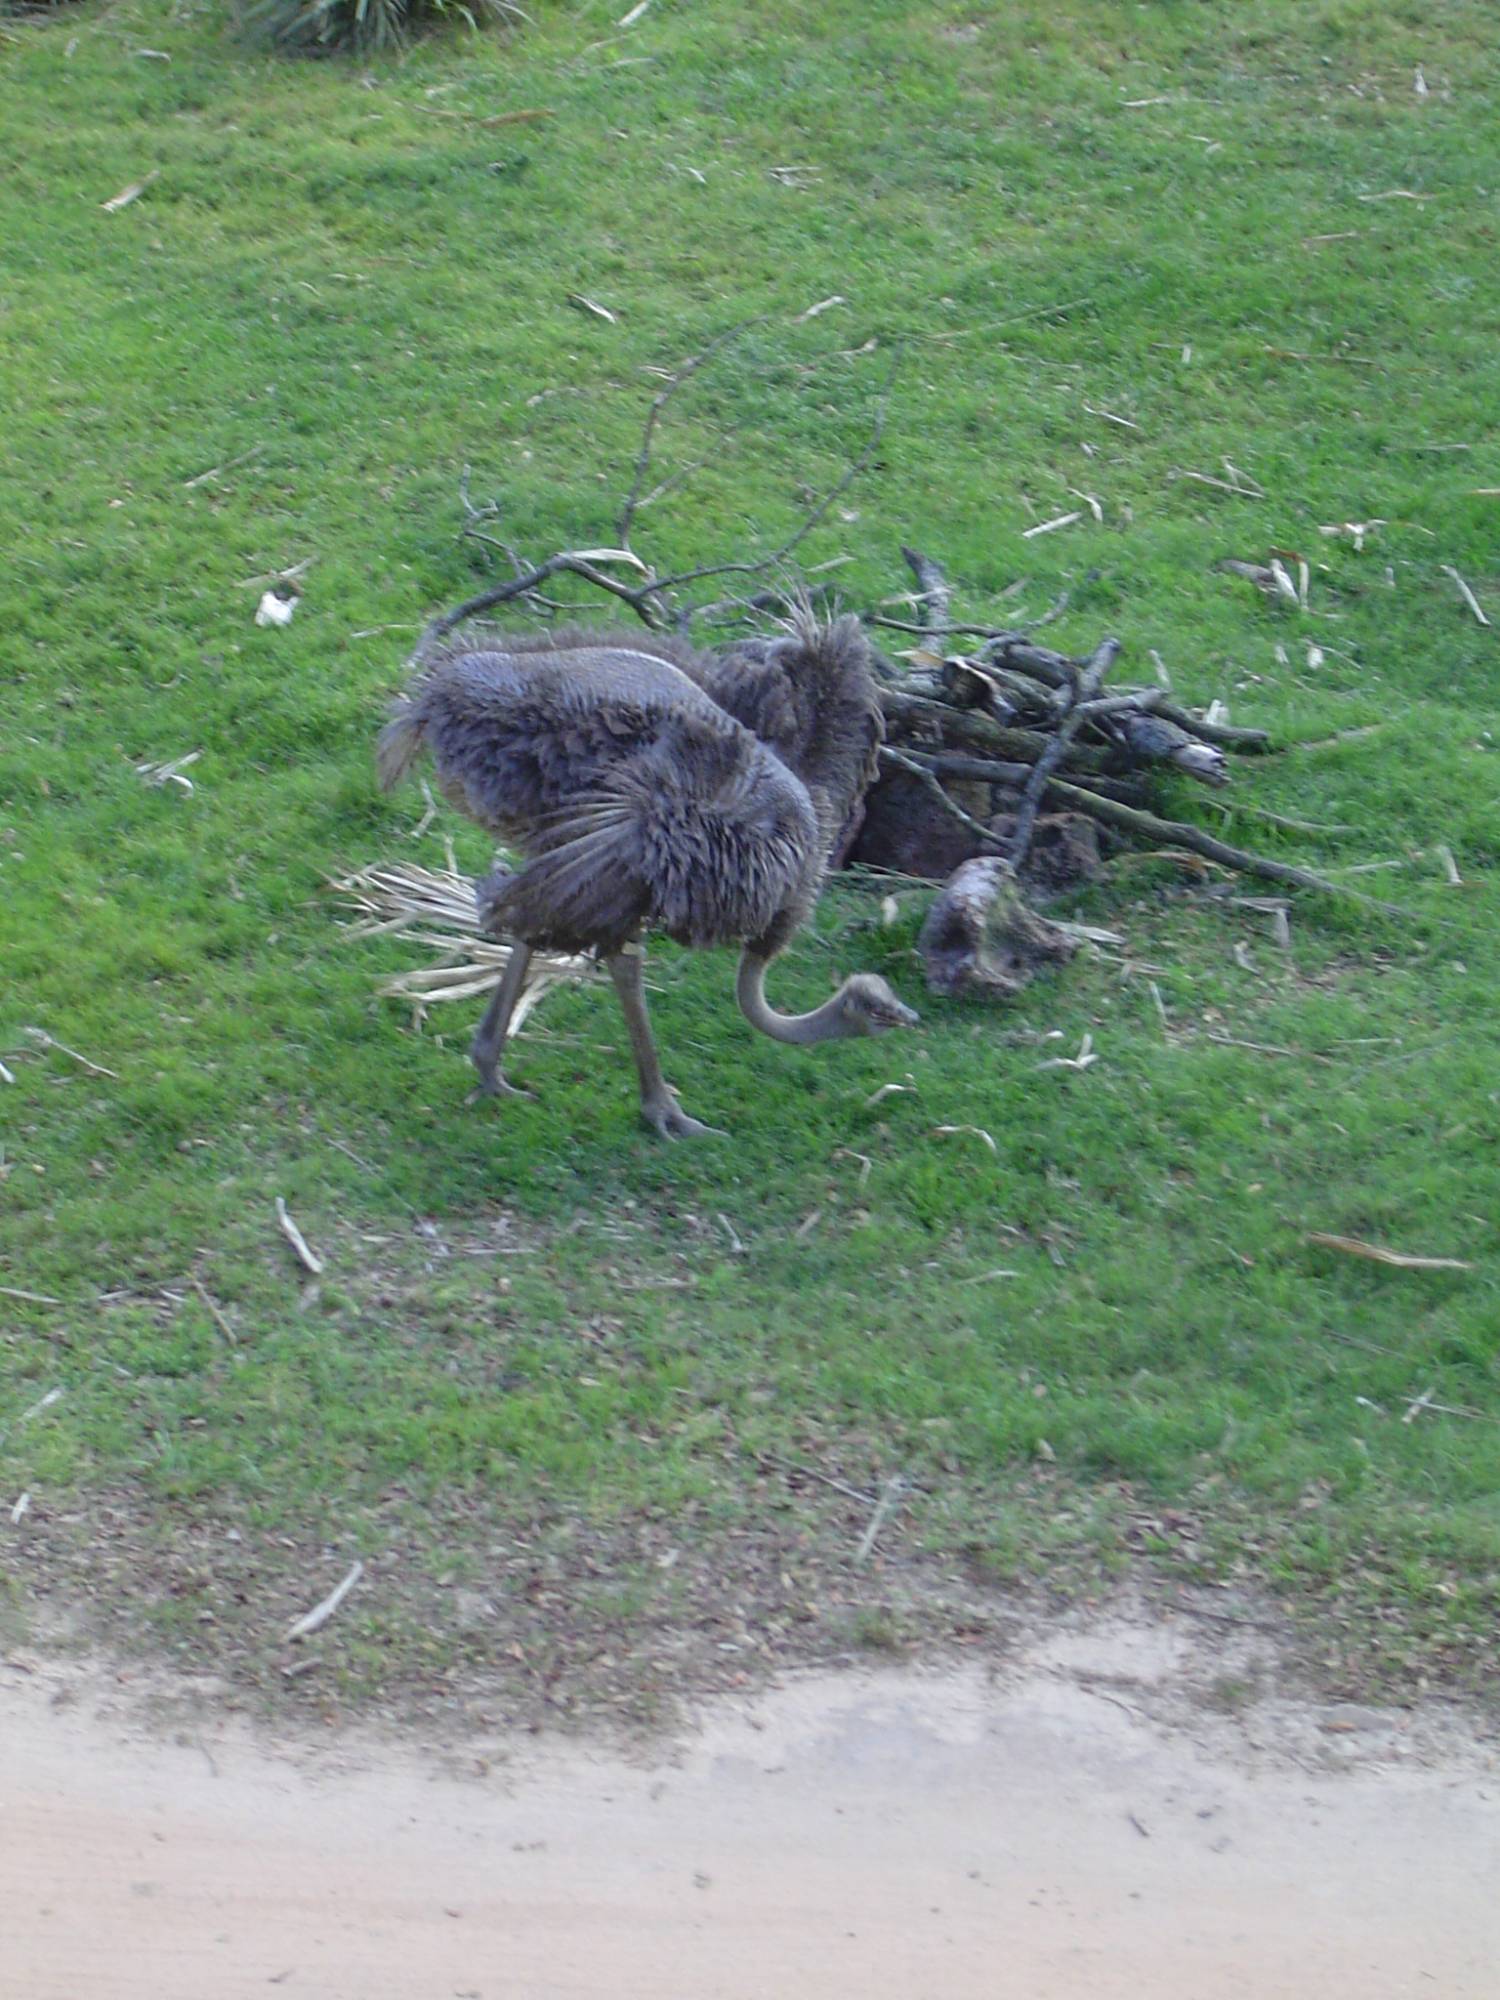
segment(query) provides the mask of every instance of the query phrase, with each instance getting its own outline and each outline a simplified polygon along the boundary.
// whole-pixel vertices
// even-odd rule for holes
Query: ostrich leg
[[[663,1077],[648,1014],[643,978],[644,956],[639,943],[609,957],[608,964],[625,1017],[640,1082],[640,1106],[642,1118],[666,1139],[702,1135],[727,1136],[682,1111],[672,1090]]]
[[[535,1095],[510,1083],[499,1070],[498,1063],[508,1035],[512,1016],[525,982],[532,955],[530,947],[517,942],[512,944],[502,979],[471,1042],[470,1055],[481,1081],[469,1100],[501,1095],[529,1097]]]

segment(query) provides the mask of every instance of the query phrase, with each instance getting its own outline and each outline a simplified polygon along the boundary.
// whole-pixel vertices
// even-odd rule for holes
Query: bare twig
[[[1154,705],[1154,713],[1206,741],[1224,748],[1253,754],[1268,751],[1271,740],[1267,731],[1234,726],[1194,714],[1173,702],[1158,698]]]
[[[934,728],[940,737],[973,742],[1006,758],[1015,758],[1032,765],[1043,753],[1050,739],[1043,731],[1002,725],[978,710],[958,710],[944,702],[906,691],[887,688],[881,690],[881,703],[888,720],[897,720]],[[1076,746],[1073,761],[1079,770],[1096,771],[1104,765],[1104,755],[1086,746]]]
[[[925,622],[916,622],[879,615],[869,617],[868,623],[877,627],[935,639],[945,637],[975,637],[990,641],[1006,641],[1024,638],[1024,632],[975,624],[954,623],[931,625]],[[904,596],[900,598],[886,599],[885,603],[911,603],[911,597]]]
[[[295,1643],[320,1629],[338,1610],[350,1592],[364,1575],[363,1561],[356,1560],[339,1584],[320,1602],[290,1627],[286,1635],[287,1643]]]
[[[351,1147],[346,1142],[325,1134],[327,1143],[334,1149],[339,1151],[352,1161],[360,1170],[369,1175],[374,1175],[377,1169],[364,1159]]]
[[[461,623],[492,608],[527,596],[556,574],[572,574],[624,601],[648,628],[662,631],[671,621],[667,609],[673,592],[710,577],[762,575],[786,561],[872,461],[884,432],[887,394],[900,358],[899,352],[880,392],[875,420],[863,450],[804,516],[797,528],[776,548],[761,558],[702,565],[665,576],[648,575],[640,584],[629,584],[609,575],[598,565],[603,559],[627,560],[645,568],[630,551],[561,551],[504,583],[490,588],[429,623],[411,657],[409,667],[417,668],[432,647]],[[641,505],[638,490],[625,506],[625,526]],[[645,477],[638,458],[638,476]]]
[[[657,580],[647,587],[653,594],[663,594],[711,576],[763,574],[785,561],[871,463],[882,439],[887,411],[886,399],[902,357],[898,351],[880,391],[876,416],[865,447],[840,478],[812,507],[793,534],[767,556],[753,560],[706,565]]]
[[[1078,1054],[1074,1057],[1056,1057],[1044,1060],[1035,1066],[1040,1070],[1069,1070],[1082,1072],[1100,1060],[1098,1053],[1093,1050],[1091,1033],[1086,1033],[1082,1038]]]
[[[998,1148],[992,1135],[984,1129],[975,1125],[965,1124],[963,1125],[940,1125],[933,1128],[929,1136],[973,1136],[979,1139],[989,1150],[992,1154],[997,1154]]]
[[[22,1031],[44,1049],[53,1049],[69,1058],[91,1074],[118,1080],[118,1073],[95,1063],[39,1027],[29,1026]]]
[[[919,331],[906,335],[908,339],[938,343],[948,343],[959,339],[995,332],[1011,326],[1041,318],[1058,317],[1091,305],[1093,301],[1091,297],[1081,297],[1071,301],[1039,306],[1012,314],[1000,319],[950,331]]]
[[[1293,1058],[1331,1066],[1334,1059],[1320,1053],[1295,1049],[1278,1045],[1271,1045],[1215,1032],[1207,1032],[1204,1039],[1219,1045],[1237,1047],[1256,1052],[1281,1057]]]
[[[1309,1244],[1391,1267],[1416,1270],[1470,1270],[1475,1267],[1468,1261],[1444,1257],[1432,1257],[1399,1253],[1359,1239],[1320,1232],[1306,1232],[1303,1240]]]
[[[783,1458],[772,1452],[762,1451],[756,1454],[758,1463],[773,1466],[782,1471],[812,1480],[872,1508],[878,1504],[876,1496],[869,1494],[815,1468]]]
[[[1033,768],[1031,764],[976,757],[956,752],[903,751],[914,762],[918,762],[938,776],[1020,788],[1025,784]],[[1128,803],[1141,803],[1145,794],[1138,780],[1131,778],[1110,778],[1086,772],[1070,772],[1070,780],[1079,786]]]
[[[1334,836],[1352,834],[1360,830],[1350,825],[1309,821],[1296,817],[1277,813],[1260,806],[1237,801],[1213,800],[1216,809],[1230,815],[1248,816],[1283,830]]]
[[[1444,573],[1452,579],[1463,601],[1480,625],[1488,627],[1492,623],[1483,610],[1469,585],[1454,567],[1445,564],[1441,566]]]
[[[1037,524],[1023,532],[1021,539],[1030,540],[1075,524],[1083,518],[1082,509],[1073,511]]]
[[[1261,499],[1266,497],[1264,490],[1241,474],[1229,480],[1181,468],[1174,468],[1171,477],[1201,484],[1239,496]]]
[[[230,1346],[238,1346],[237,1337],[225,1314],[198,1277],[194,1275],[191,1281],[201,1301]]]
[[[855,1565],[862,1565],[868,1560],[874,1549],[876,1541],[885,1523],[908,1489],[908,1482],[903,1474],[898,1473],[887,1482],[854,1556]]]
[[[27,1302],[55,1306],[64,1306],[67,1302],[59,1298],[5,1285],[0,1285],[0,1294]]]
[[[747,1254],[747,1248],[727,1216],[721,1212],[715,1217],[726,1234],[732,1255],[742,1256]]]
[[[182,482],[184,490],[190,490],[260,456],[266,448],[264,443],[258,443],[247,451]]]
[[[1461,1406],[1454,1406],[1434,1401],[1435,1385],[1410,1401],[1402,1420],[1403,1424],[1411,1424],[1418,1415],[1426,1411],[1477,1421],[1494,1420],[1489,1413]]]
[[[438,816],[439,808],[427,781],[423,778],[420,782],[420,787],[425,803],[425,809],[421,818],[409,833],[408,838],[414,841],[419,840]]]
[[[278,1223],[301,1263],[313,1276],[321,1275],[325,1268],[323,1263],[312,1251],[288,1211],[284,1198],[278,1195],[275,1200],[275,1211]]]
[[[753,326],[763,323],[762,317],[743,321],[726,330],[678,367],[653,399],[646,416],[631,485],[618,518],[617,539],[622,547],[628,547],[633,520],[641,499],[651,461],[656,431],[666,406],[684,383],[720,350]]]

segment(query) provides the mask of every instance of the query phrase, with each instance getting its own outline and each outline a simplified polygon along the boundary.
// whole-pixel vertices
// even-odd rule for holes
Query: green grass
[[[488,1574],[508,1533],[597,1538],[605,1622],[671,1615],[653,1536],[732,1556],[750,1534],[821,1549],[817,1488],[766,1505],[765,1452],[872,1484],[901,1467],[923,1488],[883,1547],[988,1579],[1091,1580],[1124,1562],[1279,1586],[1330,1660],[1477,1681],[1500,1603],[1496,637],[1464,612],[1445,563],[1499,616],[1500,406],[1493,378],[1497,72],[1491,7],[1324,0],[974,8],[891,0],[656,6],[624,40],[594,1],[546,8],[520,39],[454,38],[363,69],[248,55],[208,15],[128,3],[0,29],[7,257],[0,302],[7,561],[0,576],[0,1058],[0,1283],[68,1300],[64,1310],[0,1296],[0,1468],[33,1511],[4,1556],[20,1580],[56,1575],[197,1661],[308,1599],[310,1566],[415,1540],[434,1575]],[[419,805],[374,793],[369,746],[417,623],[475,588],[483,551],[458,542],[462,467],[530,553],[608,540],[655,375],[735,320],[768,315],[682,398],[663,463],[712,462],[642,518],[641,541],[674,566],[772,545],[864,439],[892,351],[906,343],[878,462],[806,547],[859,606],[898,588],[902,539],[942,557],[974,614],[1020,577],[1033,612],[1097,566],[1057,636],[1081,648],[1116,630],[1137,667],[1157,648],[1181,691],[1294,741],[1383,727],[1244,771],[1244,801],[1359,831],[1295,838],[1241,819],[1237,835],[1326,867],[1448,843],[1467,883],[1451,890],[1432,859],[1358,881],[1418,913],[1406,926],[1313,898],[1296,909],[1289,956],[1158,863],[1123,868],[1081,908],[1128,933],[1133,964],[1082,963],[1003,1014],[928,1001],[921,1038],[798,1053],[753,1040],[731,1010],[726,960],[658,955],[660,1034],[688,1105],[734,1141],[668,1149],[638,1129],[619,1019],[597,992],[549,1000],[517,1060],[543,1101],[466,1113],[465,1011],[418,1038],[371,987],[400,951],[341,944],[320,885],[344,867],[407,851]],[[836,892],[777,980],[784,1005],[863,965],[918,997],[915,898],[891,927],[857,891]],[[395,1560],[339,1622],[361,1685],[445,1658],[442,1615],[407,1619]],[[1211,564],[1278,547],[1313,563],[1312,616],[1280,612]],[[1470,1272],[1403,1273],[1309,1249],[1309,1228],[1471,1259]],[[256,576],[312,559],[289,630],[255,628]],[[330,1266],[308,1301],[271,1213],[279,1192]],[[144,784],[132,765],[198,751],[193,796]],[[1228,459],[1266,491],[1255,501],[1177,478]],[[1094,492],[1105,524],[1021,538]],[[1037,1067],[1088,1031],[1101,1060],[1082,1074]],[[24,1039],[35,1024],[117,1074],[100,1077]],[[243,1576],[191,1552],[233,1523]],[[1321,526],[1382,519],[1361,552]],[[195,1273],[238,1334],[232,1349],[189,1280]],[[154,171],[142,197],[114,215],[99,204]],[[1402,1413],[1423,1390],[1468,1416]],[[1170,806],[1221,823],[1187,787]]]

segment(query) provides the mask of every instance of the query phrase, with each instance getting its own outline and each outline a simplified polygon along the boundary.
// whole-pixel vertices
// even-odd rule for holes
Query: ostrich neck
[[[799,1015],[780,1014],[771,1009],[763,990],[769,960],[747,949],[741,955],[737,984],[737,999],[743,1013],[752,1026],[782,1043],[804,1045],[842,1036],[847,1032],[838,994],[816,1009]]]

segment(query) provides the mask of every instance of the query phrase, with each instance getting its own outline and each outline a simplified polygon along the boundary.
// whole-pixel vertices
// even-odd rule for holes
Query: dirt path
[[[0,1675],[0,1986],[26,2000],[234,2000],[275,1991],[327,2000],[844,2000],[1279,2000],[1489,1999],[1500,1987],[1500,1767],[1454,1721],[1260,1702],[1233,1721],[1178,1700],[1212,1648],[1157,1629],[1119,1626],[1054,1635],[1004,1682],[952,1671],[820,1677],[719,1711],[652,1765],[582,1748],[464,1747],[447,1764],[387,1745],[271,1753],[238,1723],[212,1720],[155,1740],[93,1681],[55,1664]]]

